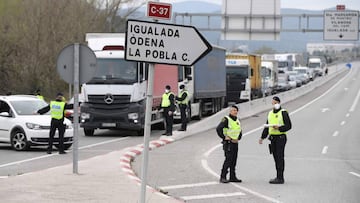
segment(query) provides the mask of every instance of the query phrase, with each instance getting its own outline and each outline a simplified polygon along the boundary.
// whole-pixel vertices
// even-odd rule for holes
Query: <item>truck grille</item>
[[[110,103],[105,101],[109,95],[88,95],[88,97],[89,103],[94,104],[112,105],[127,104],[131,103],[130,102],[130,95],[110,95],[112,99],[112,102]]]

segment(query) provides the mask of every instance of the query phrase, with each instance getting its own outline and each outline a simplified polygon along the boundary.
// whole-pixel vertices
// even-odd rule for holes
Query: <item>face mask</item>
[[[170,90],[166,89],[165,88],[165,92],[168,93],[169,93]]]
[[[275,105],[274,103],[274,109],[280,109],[280,104],[276,103]]]

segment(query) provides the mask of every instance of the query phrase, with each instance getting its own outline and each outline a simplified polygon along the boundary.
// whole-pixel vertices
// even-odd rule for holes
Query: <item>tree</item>
[[[68,85],[57,75],[56,64],[57,56],[65,46],[76,42],[85,43],[85,33],[92,32],[107,32],[116,30],[117,27],[121,27],[126,21],[118,21],[118,10],[129,0],[25,0],[0,0],[0,95],[10,91],[15,93],[28,94],[34,93],[36,89],[40,88],[45,96],[52,98],[57,91],[66,92]],[[121,18],[124,19],[135,9],[132,9]],[[132,1],[140,4],[145,1]]]

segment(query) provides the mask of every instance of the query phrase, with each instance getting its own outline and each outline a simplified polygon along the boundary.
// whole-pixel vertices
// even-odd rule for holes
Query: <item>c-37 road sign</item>
[[[126,39],[125,44],[125,60],[137,61],[166,64],[187,65],[192,65],[204,56],[211,51],[212,47],[194,26],[186,26],[153,22],[134,20],[128,20],[127,23]]]

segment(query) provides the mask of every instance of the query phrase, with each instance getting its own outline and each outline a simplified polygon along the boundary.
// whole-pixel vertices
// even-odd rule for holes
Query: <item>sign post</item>
[[[78,174],[78,133],[79,121],[78,108],[79,84],[85,83],[90,80],[93,76],[96,70],[96,57],[94,53],[88,46],[77,43],[66,46],[62,51],[61,51],[57,59],[57,71],[62,79],[68,83],[74,85],[74,102],[73,131],[73,173]]]
[[[145,118],[143,161],[141,175],[141,182],[140,203],[145,203],[147,179],[148,154],[149,150],[149,143],[151,124],[151,113],[153,86],[154,74],[154,63],[185,65],[192,65],[204,56],[211,51],[212,47],[206,40],[194,27],[188,26],[179,26],[171,24],[133,20],[127,20],[127,26],[125,46],[125,60],[135,61],[150,62],[149,70],[147,96]]]

